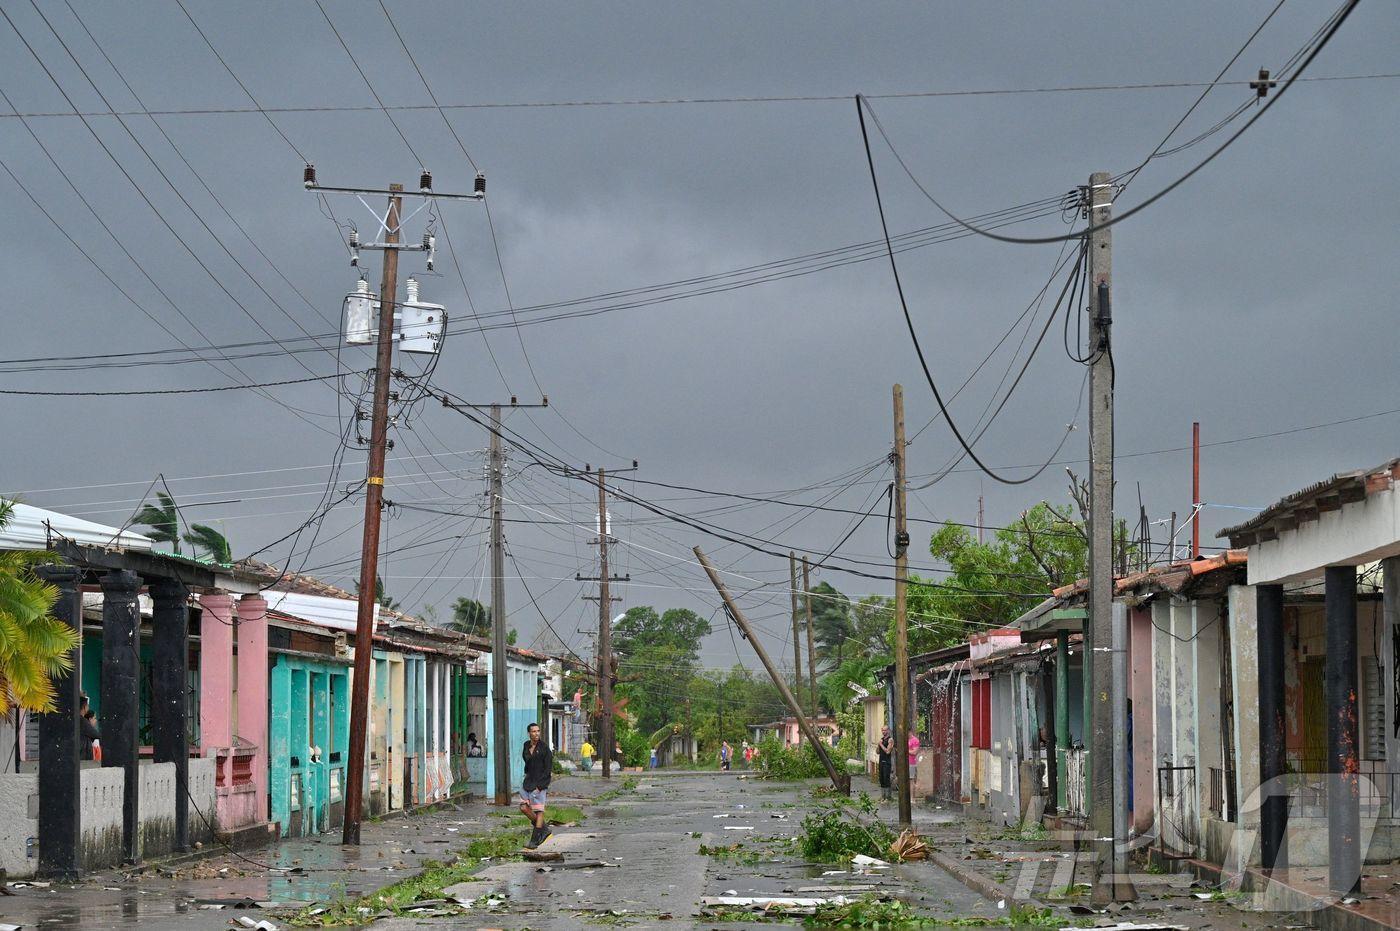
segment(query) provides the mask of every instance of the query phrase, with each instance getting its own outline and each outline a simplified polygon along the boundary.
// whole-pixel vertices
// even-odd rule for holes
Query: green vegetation
[[[819,928],[889,929],[919,928],[933,925],[935,921],[917,914],[911,906],[901,900],[883,897],[875,894],[866,894],[842,904],[825,904],[818,906],[815,913],[804,920],[804,926]]]
[[[619,785],[602,793],[594,799],[594,804],[601,804],[612,800],[626,793],[634,791],[640,783],[636,776],[625,776]]]
[[[38,566],[59,561],[55,554],[44,551],[0,551],[0,713],[8,713],[12,704],[31,711],[53,711],[55,695],[51,677],[72,668],[70,652],[80,641],[76,632],[49,614],[59,595],[57,588],[42,581],[34,572]],[[7,524],[13,512],[13,502],[0,499],[0,529]]]
[[[774,736],[764,740],[758,745],[757,768],[764,778],[782,781],[793,781],[824,776],[827,772],[814,748],[805,742],[794,748],[785,747]]]
[[[468,634],[484,638],[491,636],[491,621],[490,608],[477,600],[466,597],[457,597],[452,608],[452,619],[449,625],[452,629]]]
[[[889,827],[875,819],[876,805],[864,792],[852,800],[841,796],[832,796],[829,802],[804,817],[798,837],[798,849],[807,860],[815,862],[844,862],[859,854],[884,859],[890,858],[889,848],[897,837]]]

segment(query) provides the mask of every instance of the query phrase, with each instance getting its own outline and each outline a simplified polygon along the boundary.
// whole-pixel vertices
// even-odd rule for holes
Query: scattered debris
[[[890,868],[890,863],[864,854],[857,854],[852,857],[850,862],[854,866],[870,869]]]
[[[727,894],[714,897],[703,897],[700,901],[701,908],[732,908],[763,912],[779,910],[786,914],[813,914],[820,905],[843,905],[852,900],[840,895],[826,898],[785,896],[740,896]]]
[[[890,853],[895,860],[904,861],[915,861],[928,859],[929,850],[926,844],[912,827],[903,831],[890,847]]]

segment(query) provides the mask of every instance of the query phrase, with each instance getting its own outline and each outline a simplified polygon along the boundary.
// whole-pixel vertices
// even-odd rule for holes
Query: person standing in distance
[[[891,799],[892,773],[894,742],[889,726],[882,727],[880,739],[877,745],[878,761],[878,774],[882,800]]]
[[[550,835],[545,812],[548,788],[552,779],[553,751],[542,739],[540,725],[532,722],[528,728],[528,739],[523,746],[524,774],[520,795],[520,810],[533,825],[531,837],[525,848],[532,850],[538,848]]]

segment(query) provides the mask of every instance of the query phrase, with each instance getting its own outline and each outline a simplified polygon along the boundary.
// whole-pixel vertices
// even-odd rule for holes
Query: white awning
[[[150,552],[153,540],[144,535],[21,503],[15,503],[9,522],[0,531],[0,550],[43,550],[49,547],[49,540],[68,539],[76,543]]]

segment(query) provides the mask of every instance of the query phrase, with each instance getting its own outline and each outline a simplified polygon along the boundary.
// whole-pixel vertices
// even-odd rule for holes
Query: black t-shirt
[[[522,753],[525,769],[522,788],[525,792],[545,789],[549,787],[552,777],[553,752],[549,745],[542,740],[536,745],[534,754],[531,750],[531,743],[527,740],[523,746]]]
[[[892,739],[889,743],[889,749],[885,750],[886,744],[883,740],[877,744],[878,760],[881,763],[886,763],[892,761],[893,743]]]

